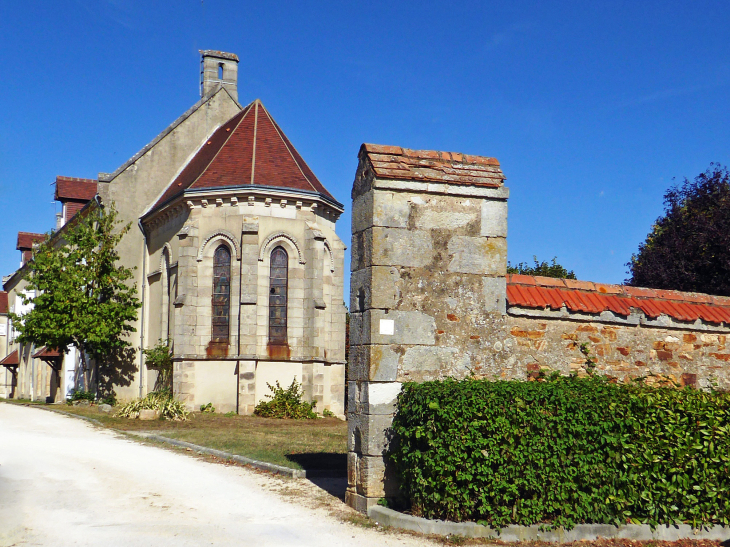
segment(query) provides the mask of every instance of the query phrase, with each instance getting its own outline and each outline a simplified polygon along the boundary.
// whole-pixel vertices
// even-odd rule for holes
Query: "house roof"
[[[368,158],[377,178],[415,180],[429,182],[441,182],[455,184],[465,184],[490,187],[501,187],[505,178],[501,170],[499,162],[496,158],[469,155],[456,152],[448,152],[425,150],[413,150],[396,146],[369,144],[362,144],[359,155]]]
[[[50,349],[46,346],[44,346],[41,348],[32,355],[33,358],[48,359],[54,359],[60,357],[61,353],[56,349]]]
[[[88,201],[94,198],[97,192],[97,185],[98,181],[94,179],[90,179],[56,176],[54,199],[58,201],[74,200],[77,201]]]
[[[24,232],[18,232],[18,235],[16,249],[19,250],[31,250],[33,245],[41,242],[46,239],[46,235],[44,234]]]
[[[648,317],[653,319],[663,315],[682,321],[693,321],[700,319],[706,322],[717,324],[723,323],[730,324],[730,297],[716,296],[705,294],[604,284],[582,281],[513,274],[507,276],[507,299],[510,306],[529,308],[559,310],[564,306],[571,312],[580,312],[598,314],[604,311],[610,311],[617,315],[628,316],[633,308],[641,311]]]
[[[0,291],[0,314],[7,314],[8,312],[8,293],[5,291]]]
[[[17,367],[19,363],[18,354],[18,350],[15,350],[0,361],[0,366],[4,366],[10,368]]]
[[[257,99],[234,116],[211,135],[168,187],[152,209],[162,205],[188,190],[196,189],[256,186],[297,190],[318,194],[333,202],[338,203],[319,181],[261,102]]]

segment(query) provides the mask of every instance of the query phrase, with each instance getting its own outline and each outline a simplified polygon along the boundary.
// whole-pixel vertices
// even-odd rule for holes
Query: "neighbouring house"
[[[345,358],[344,245],[335,232],[335,224],[344,206],[325,189],[259,99],[242,106],[237,99],[238,56],[228,53],[202,50],[201,99],[113,173],[100,173],[97,180],[57,177],[55,197],[63,205],[56,222],[61,234],[67,221],[84,208],[114,204],[122,221],[133,223],[118,248],[124,266],[133,267],[142,305],[130,342],[135,351],[119,362],[115,376],[100,379],[121,398],[140,396],[158,387],[158,372],[147,368],[139,348],[148,348],[167,340],[174,351],[173,390],[191,409],[210,402],[221,412],[249,413],[270,392],[267,384],[289,385],[294,379],[301,383],[305,398],[317,403],[316,408],[344,415]],[[17,392],[40,398],[56,398],[78,386],[78,356],[45,348],[25,348],[10,344],[5,358],[13,361],[12,351],[59,381],[62,387],[51,394],[53,385],[35,383],[32,390],[22,382]],[[11,297],[23,291],[23,266],[4,284]]]
[[[9,359],[5,364],[5,358],[0,361],[0,398],[12,398],[14,394],[17,383],[17,363],[13,363],[13,359]],[[8,293],[4,291],[0,291],[0,355],[7,356],[9,347],[8,324]]]

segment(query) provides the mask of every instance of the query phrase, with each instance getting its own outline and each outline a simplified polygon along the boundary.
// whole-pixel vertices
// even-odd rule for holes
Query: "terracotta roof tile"
[[[361,146],[360,157],[367,157],[377,178],[401,179],[492,187],[500,187],[505,179],[497,159],[458,153],[427,150],[413,150],[396,146],[367,144]]]
[[[268,187],[276,187],[317,193],[336,203],[334,198],[319,181],[259,100],[255,100],[214,132],[187,164],[158,200],[154,208],[158,207],[189,189],[214,188],[256,185]]]
[[[595,283],[595,287],[598,292],[604,294],[622,294],[622,286],[618,285]]]
[[[32,250],[33,245],[42,242],[47,238],[45,234],[32,233],[24,232],[18,232],[18,235],[16,249],[19,250]]]
[[[566,286],[563,279],[546,277],[540,276],[534,276],[535,281],[538,286],[553,287],[559,287],[563,288]]]
[[[0,314],[7,314],[8,312],[8,293],[4,291],[0,291]]]
[[[632,308],[639,309],[648,317],[652,319],[665,315],[681,321],[695,322],[698,318],[710,323],[730,325],[730,297],[720,297],[703,294],[615,285],[610,285],[574,280],[563,280],[534,276],[511,274],[507,276],[507,298],[509,306],[531,308],[560,310],[563,306],[571,312],[598,314],[604,311],[610,311],[618,315],[627,316],[631,313]],[[563,281],[567,288],[562,287]]]
[[[507,274],[507,282],[510,283],[520,284],[527,285],[536,285],[537,283],[536,277],[532,276],[517,274]]]
[[[82,201],[87,202],[94,198],[97,192],[97,185],[98,181],[93,179],[88,179],[58,176],[57,175],[55,183],[55,190],[54,199],[63,202],[67,200]]]

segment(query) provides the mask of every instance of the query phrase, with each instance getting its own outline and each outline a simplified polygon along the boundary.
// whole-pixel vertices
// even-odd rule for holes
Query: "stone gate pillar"
[[[364,144],[359,151],[359,163],[353,187],[351,284],[350,355],[348,366],[348,486],[346,502],[363,513],[380,498],[398,496],[398,485],[384,455],[387,448],[388,434],[402,382],[493,373],[494,363],[489,362],[489,342],[502,327],[501,317],[505,312],[506,290],[505,286],[508,189],[503,184],[504,177],[496,159],[455,153],[411,150],[398,147]]]

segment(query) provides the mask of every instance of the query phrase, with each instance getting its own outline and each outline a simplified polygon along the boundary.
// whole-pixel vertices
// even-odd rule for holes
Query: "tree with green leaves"
[[[20,343],[30,343],[66,351],[69,346],[76,347],[80,353],[83,370],[84,389],[88,391],[90,379],[89,358],[98,363],[130,347],[125,335],[136,330],[132,325],[136,318],[140,302],[137,297],[136,284],[129,283],[133,276],[132,270],[119,264],[117,245],[131,224],[119,228],[120,222],[113,205],[105,207],[97,203],[92,203],[56,233],[51,235],[34,250],[32,259],[27,265],[24,277],[28,290],[36,292],[34,297],[23,296],[25,305],[32,302],[32,309],[21,315],[9,314]]]
[[[508,274],[517,274],[548,277],[557,278],[576,279],[574,272],[565,268],[557,263],[557,257],[553,257],[552,262],[542,261],[538,261],[537,257],[533,256],[534,265],[530,265],[522,262],[513,267],[509,262],[506,270]]]
[[[665,212],[656,221],[646,239],[628,263],[630,277],[625,282],[630,285],[653,288],[707,293],[730,296],[730,173],[726,167],[714,163],[692,181],[685,179],[682,185],[673,186],[664,194]]]

